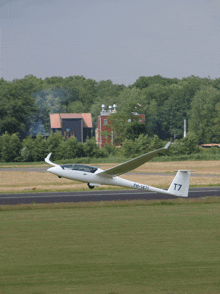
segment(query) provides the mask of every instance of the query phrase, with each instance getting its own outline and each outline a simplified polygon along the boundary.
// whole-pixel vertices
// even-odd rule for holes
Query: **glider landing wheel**
[[[88,182],[87,186],[88,184],[89,189],[93,189],[94,187],[95,186],[91,186]]]

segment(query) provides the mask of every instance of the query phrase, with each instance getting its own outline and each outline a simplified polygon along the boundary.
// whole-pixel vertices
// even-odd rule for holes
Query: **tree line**
[[[198,144],[205,143],[220,143],[220,79],[203,78],[192,76],[180,79],[163,78],[159,75],[150,77],[141,77],[133,84],[128,86],[115,84],[110,80],[98,82],[92,79],[87,79],[83,76],[53,77],[43,79],[28,75],[21,79],[16,79],[10,82],[3,79],[0,80],[0,136],[6,133],[11,137],[14,133],[19,139],[21,144],[27,140],[32,140],[28,137],[35,132],[40,125],[44,127],[44,132],[49,133],[49,114],[54,113],[64,112],[69,113],[75,113],[92,112],[93,124],[95,128],[102,104],[109,105],[117,104],[117,114],[112,115],[111,126],[115,131],[115,142],[135,141],[142,135],[151,138],[157,137],[161,140],[179,139],[183,138],[183,120],[187,119],[188,133]],[[133,112],[145,114],[146,120],[144,124],[134,119]]]
[[[125,139],[120,149],[117,145],[106,144],[104,148],[100,149],[97,144],[94,137],[90,139],[88,138],[85,143],[78,142],[76,138],[70,137],[68,140],[62,136],[60,132],[52,133],[47,139],[39,133],[34,139],[31,135],[25,138],[21,142],[17,133],[11,135],[6,131],[0,138],[0,161],[5,162],[33,162],[44,161],[45,158],[51,151],[53,160],[58,160],[80,158],[86,159],[87,158],[106,158],[110,156],[124,157],[128,158],[136,156],[161,148],[165,145],[166,141],[161,140],[157,135],[150,137],[146,134],[141,134],[135,139]],[[180,140],[180,144],[175,144],[170,146],[165,155],[171,156],[176,155],[188,155],[192,153],[199,153],[199,148],[194,137],[190,135],[185,138]]]
[[[7,132],[0,137],[0,161],[9,162],[32,162],[43,161],[46,156],[51,152],[53,153],[53,160],[68,159],[84,157],[91,157],[100,158],[107,157],[107,153],[104,149],[100,149],[97,145],[94,138],[88,139],[86,143],[77,142],[76,138],[71,137],[67,140],[61,136],[60,132],[56,133],[52,133],[46,140],[40,133],[34,138],[30,135],[21,142],[18,136],[18,133],[11,135]]]

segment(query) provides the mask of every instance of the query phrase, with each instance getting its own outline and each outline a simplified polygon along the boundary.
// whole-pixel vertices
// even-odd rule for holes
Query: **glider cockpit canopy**
[[[68,169],[72,170],[81,171],[93,173],[95,173],[95,171],[99,168],[87,165],[77,164],[65,164],[67,165],[62,165],[60,166],[64,169]]]

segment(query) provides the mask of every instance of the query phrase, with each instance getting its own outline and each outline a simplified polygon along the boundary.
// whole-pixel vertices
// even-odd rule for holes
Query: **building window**
[[[107,119],[104,119],[103,121],[103,125],[107,125],[108,122]]]

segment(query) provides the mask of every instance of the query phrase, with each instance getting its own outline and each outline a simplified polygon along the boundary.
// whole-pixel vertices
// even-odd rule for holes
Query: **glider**
[[[168,194],[173,195],[179,197],[188,197],[188,193],[190,176],[190,171],[186,170],[178,170],[177,173],[168,190],[164,190],[124,179],[120,178],[119,175],[126,173],[136,168],[160,154],[166,151],[170,144],[169,141],[164,147],[140,156],[118,165],[112,168],[105,170],[95,167],[89,165],[77,164],[69,164],[59,165],[54,163],[50,161],[51,153],[45,158],[45,162],[53,166],[46,171],[56,175],[60,178],[62,177],[65,178],[78,181],[85,182],[87,183],[89,188],[92,189],[96,186],[107,185],[121,186],[123,187],[140,189],[142,190]]]

